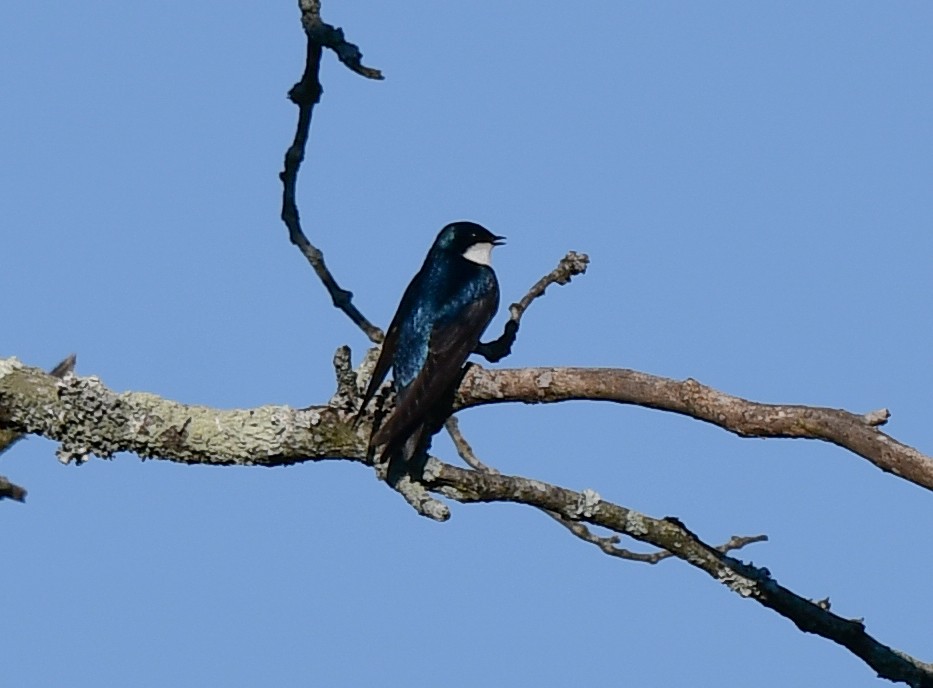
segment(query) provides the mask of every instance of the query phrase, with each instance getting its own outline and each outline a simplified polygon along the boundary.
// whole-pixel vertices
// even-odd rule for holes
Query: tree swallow
[[[449,224],[439,233],[422,266],[407,288],[386,334],[380,355],[364,396],[361,414],[392,367],[396,397],[396,407],[370,439],[370,451],[383,446],[380,462],[388,461],[388,481],[393,485],[406,473],[416,479],[420,477],[432,437],[449,414],[453,395],[462,375],[464,364],[471,352],[484,353],[480,338],[499,306],[499,288],[491,263],[491,251],[505,239],[472,222],[463,221]]]

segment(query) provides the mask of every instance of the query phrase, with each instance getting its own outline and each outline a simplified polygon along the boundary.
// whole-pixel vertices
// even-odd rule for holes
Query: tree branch
[[[618,535],[600,536],[594,533],[582,523],[570,520],[553,511],[542,509],[538,509],[583,541],[593,544],[606,554],[623,559],[651,564],[655,564],[674,555],[670,551],[662,550],[646,553],[632,551],[618,546],[620,539]],[[460,429],[458,419],[452,415],[446,422],[445,426],[460,456],[472,469],[496,475],[501,475],[498,470],[487,465],[479,459]],[[767,541],[767,535],[733,536],[725,544],[718,546],[717,550],[724,553],[742,548],[749,544]]]
[[[25,489],[11,482],[4,476],[0,476],[0,500],[5,499],[11,499],[15,501],[24,502],[27,493]]]
[[[283,406],[268,406],[244,410],[217,410],[202,406],[181,404],[144,392],[116,393],[105,386],[98,378],[70,376],[60,380],[10,358],[0,360],[0,426],[20,432],[38,434],[59,442],[57,456],[64,463],[82,463],[94,455],[107,459],[121,451],[133,452],[142,458],[157,458],[191,464],[276,466],[341,457],[365,462],[366,439],[349,426],[347,413],[329,405],[298,410]]]
[[[42,435],[61,443],[58,453],[60,460],[82,462],[93,453],[107,459],[120,450],[133,452],[144,458],[161,458],[186,463],[257,465],[272,466],[337,458],[372,465],[367,455],[367,427],[352,428],[352,415],[337,403],[300,410],[270,406],[249,410],[220,411],[201,406],[188,406],[141,392],[114,393],[94,377],[82,378],[72,375],[59,379],[11,359],[0,359],[0,427]],[[457,468],[432,459],[425,470],[424,487],[460,502],[516,502],[550,511],[570,523],[588,523],[657,547],[702,570],[738,594],[752,599],[793,621],[802,630],[833,640],[864,660],[882,677],[916,686],[933,686],[933,667],[883,645],[866,633],[863,622],[845,619],[830,612],[827,605],[812,602],[779,585],[766,570],[740,562],[707,545],[675,518],[655,519],[603,500],[592,490],[577,492],[534,480]],[[344,380],[346,351],[337,354],[339,376]],[[514,378],[525,371],[510,371]]]
[[[17,432],[0,427],[0,456],[23,437],[23,433]],[[76,356],[71,354],[59,363],[51,370],[49,374],[54,377],[61,378],[73,370],[76,362]],[[22,495],[25,496],[25,490]]]
[[[519,302],[511,304],[509,309],[512,320],[519,324],[525,312],[532,302],[545,294],[546,288],[553,284],[564,285],[569,283],[573,277],[585,273],[589,263],[589,258],[587,254],[581,254],[570,250],[559,262],[556,268],[536,282]]]
[[[4,476],[0,476],[0,499],[10,499],[24,503],[27,491],[22,487],[11,482]],[[0,456],[8,450],[23,437],[24,433],[0,427]],[[76,356],[71,354],[55,366],[49,373],[52,377],[61,378],[73,371],[76,361]]]
[[[289,98],[299,107],[299,115],[293,142],[286,152],[283,171],[279,175],[283,185],[282,219],[288,229],[290,241],[301,251],[331,296],[334,306],[342,311],[375,343],[382,342],[382,330],[371,323],[352,303],[353,293],[341,288],[326,265],[322,251],[312,244],[302,230],[296,199],[296,188],[299,169],[304,158],[314,106],[318,103],[323,92],[319,77],[323,46],[333,50],[341,61],[355,72],[371,79],[383,79],[381,71],[362,66],[361,61],[362,55],[358,48],[345,40],[342,30],[325,23],[320,19],[320,2],[313,0],[300,0],[299,5],[302,11],[302,21],[307,37],[306,60],[304,72],[301,79],[289,92]]]
[[[488,361],[494,363],[511,354],[511,348],[516,339],[522,317],[529,306],[534,300],[544,295],[546,288],[552,284],[564,285],[570,282],[573,276],[585,273],[589,262],[588,255],[569,251],[559,262],[556,268],[536,282],[519,302],[510,305],[510,318],[505,324],[503,334],[495,340],[479,344],[474,352],[482,356]]]
[[[325,23],[320,16],[321,4],[319,0],[299,0],[307,42],[305,69],[301,79],[289,92],[289,97],[299,108],[299,116],[293,143],[286,152],[283,171],[279,174],[283,185],[283,201],[281,217],[288,229],[290,241],[301,251],[327,290],[335,307],[343,311],[367,336],[373,343],[380,344],[384,335],[381,329],[371,323],[352,303],[353,292],[341,288],[326,265],[322,251],[310,242],[302,229],[296,199],[296,191],[298,172],[304,159],[314,106],[320,101],[323,90],[319,77],[322,48],[330,48],[348,68],[364,77],[381,80],[384,75],[378,70],[361,65],[362,54],[357,46],[346,41],[342,30]],[[586,255],[569,252],[554,270],[537,282],[520,301],[510,306],[510,317],[501,336],[494,341],[480,344],[475,352],[495,363],[510,354],[524,312],[533,300],[543,295],[550,283],[565,284],[575,275],[584,273],[589,260]]]
[[[539,481],[512,476],[496,475],[463,469],[435,462],[425,474],[427,486],[461,502],[510,502],[526,504],[553,512],[570,521],[581,521],[600,526],[668,551],[673,555],[706,573],[742,597],[753,599],[792,621],[802,631],[819,635],[843,646],[867,663],[880,677],[914,686],[933,687],[933,665],[925,663],[882,644],[868,634],[862,621],[846,619],[830,612],[828,606],[803,598],[777,583],[768,570],[743,563],[706,544],[675,518],[656,519],[603,500],[589,489],[579,493]]]
[[[572,400],[599,400],[669,411],[707,422],[746,438],[794,438],[822,440],[850,450],[880,468],[933,491],[933,459],[877,429],[888,417],[887,410],[861,415],[842,410],[819,407],[759,403],[726,394],[691,379],[679,381],[625,369],[595,368],[533,368],[488,370],[474,365],[466,374],[459,390],[455,408],[460,409],[481,405],[507,402],[550,403]]]

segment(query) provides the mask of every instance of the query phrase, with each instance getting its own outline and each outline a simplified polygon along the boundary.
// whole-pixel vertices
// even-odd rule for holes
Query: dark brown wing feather
[[[399,326],[397,322],[393,321],[383,340],[382,347],[371,377],[361,403],[355,422],[359,421],[376,391],[385,379],[392,364],[394,353],[397,343]]]
[[[489,323],[497,305],[498,297],[494,292],[486,297],[476,300],[466,308],[461,317],[434,331],[430,340],[428,357],[422,370],[407,388],[400,392],[395,409],[386,421],[372,437],[370,447],[384,444],[395,445],[420,425],[431,408],[439,404],[459,377],[463,365]]]

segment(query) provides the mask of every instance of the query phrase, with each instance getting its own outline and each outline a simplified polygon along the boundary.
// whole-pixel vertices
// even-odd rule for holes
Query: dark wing
[[[402,299],[385,336],[379,357],[374,368],[355,421],[359,421],[376,392],[385,379],[392,364],[398,341],[400,326],[411,310],[416,293],[422,280],[423,268],[412,280],[403,295]]]
[[[450,391],[451,386],[457,382],[464,363],[475,347],[498,307],[498,291],[494,290],[467,306],[460,315],[434,330],[429,343],[427,360],[418,375],[404,390],[400,390],[396,406],[392,413],[371,439],[371,447],[386,444],[395,445],[422,424],[431,409],[440,403]]]
[[[376,392],[386,377],[392,361],[397,344],[399,327],[397,314],[385,336],[379,357],[375,366],[356,417],[355,422],[359,421]]]

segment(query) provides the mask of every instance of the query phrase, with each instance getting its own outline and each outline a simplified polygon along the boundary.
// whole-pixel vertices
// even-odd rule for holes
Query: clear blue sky
[[[893,412],[889,432],[926,452],[933,451],[933,40],[933,7],[928,3],[421,2],[325,2],[325,18],[343,27],[387,81],[367,82],[328,58],[299,197],[307,231],[367,316],[384,326],[438,229],[449,220],[471,218],[510,238],[495,258],[506,304],[571,249],[590,253],[590,273],[533,305],[508,365],[601,365],[688,377],[751,399]],[[273,470],[187,467],[124,456],[75,468],[57,464],[52,442],[33,438],[2,456],[0,472],[29,488],[28,504],[0,503],[3,555],[0,660],[6,686],[477,686],[635,685],[876,686],[882,683],[857,659],[674,560],[652,567],[609,559],[528,507],[455,505],[447,525],[421,519],[361,466],[337,462]],[[1,352],[46,368],[75,351],[80,373],[98,375],[109,385],[222,408],[323,403],[333,391],[332,352],[346,342],[359,358],[367,342],[330,303],[278,220],[282,155],[293,134],[296,111],[284,95],[301,73],[304,45],[295,2],[7,3],[0,12]],[[677,515],[710,543],[764,531],[772,540],[742,552],[801,595],[831,599],[838,614],[864,618],[877,639],[931,661],[933,495],[826,444],[741,439],[689,419],[635,408],[579,403],[548,407],[483,408],[461,414],[462,426],[483,459],[502,470],[586,489],[654,516]],[[435,453],[456,460],[446,440]]]

